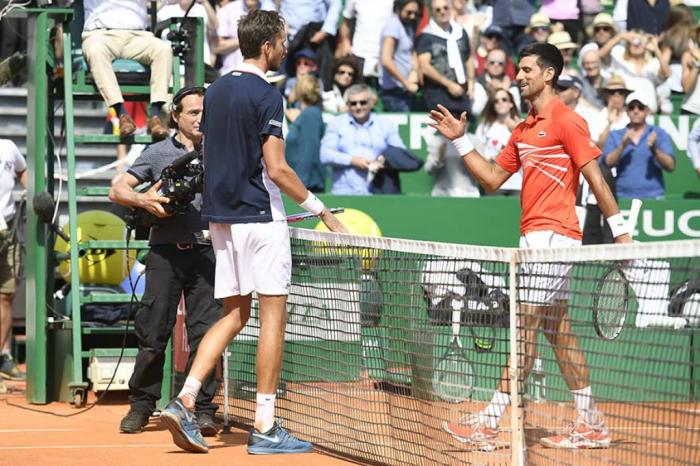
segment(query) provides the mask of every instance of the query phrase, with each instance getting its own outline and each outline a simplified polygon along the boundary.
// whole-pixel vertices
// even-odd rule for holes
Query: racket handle
[[[460,333],[461,323],[461,310],[453,310],[452,313],[452,333],[453,337],[458,337]]]
[[[630,238],[633,238],[641,208],[642,204],[642,200],[636,198],[631,201],[630,209],[627,222]]]

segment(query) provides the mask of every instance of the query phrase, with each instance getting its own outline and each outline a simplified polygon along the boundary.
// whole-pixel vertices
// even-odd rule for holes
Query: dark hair
[[[192,95],[204,96],[205,92],[205,88],[201,86],[194,86],[190,85],[182,88],[174,95],[171,105],[171,115],[169,121],[169,126],[174,129],[178,128],[176,123],[172,116],[173,113],[178,113],[182,112],[183,108],[182,103],[185,97]]]
[[[405,6],[411,3],[415,3],[418,5],[419,9],[416,19],[417,20],[422,17],[423,7],[423,0],[394,0],[393,11],[398,14]]]
[[[283,18],[275,11],[269,11],[256,9],[240,19],[238,26],[239,47],[244,59],[260,57],[262,45],[267,42],[274,43],[277,36],[285,31],[285,23]]]
[[[495,109],[496,100],[496,96],[500,91],[505,92],[508,96],[508,98],[512,105],[510,112],[510,117],[516,120],[520,117],[519,116],[517,105],[511,93],[507,90],[501,88],[492,93],[489,94],[487,103],[482,114],[481,121],[487,125],[492,125],[496,121],[498,116]]]
[[[338,71],[341,66],[346,66],[352,68],[354,75],[352,81],[350,85],[362,82],[363,80],[362,70],[359,69],[359,64],[356,58],[350,54],[346,56],[342,57],[335,60],[333,68],[333,82],[335,82],[335,75]],[[342,88],[341,91],[345,91]]]
[[[563,58],[561,53],[557,47],[548,43],[533,43],[524,48],[519,55],[519,59],[521,60],[525,57],[534,56],[538,57],[536,61],[539,67],[543,70],[550,67],[554,69],[555,74],[552,82],[552,86],[556,85],[557,80],[563,69]]]

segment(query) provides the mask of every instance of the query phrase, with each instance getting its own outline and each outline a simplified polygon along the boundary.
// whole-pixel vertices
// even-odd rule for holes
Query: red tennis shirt
[[[587,124],[584,119],[564,104],[558,97],[553,97],[541,112],[536,114],[531,110],[527,118],[514,129],[507,144],[496,159],[496,163],[510,173],[516,173],[522,166],[523,172],[523,180],[520,200],[522,213],[520,228],[521,236],[533,231],[549,230],[576,239],[581,239],[582,235],[575,209],[575,201],[578,185],[580,168],[600,155],[601,151],[591,139]]]

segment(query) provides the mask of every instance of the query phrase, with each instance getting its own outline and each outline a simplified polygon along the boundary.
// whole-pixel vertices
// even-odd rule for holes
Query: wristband
[[[627,224],[624,219],[623,215],[620,213],[616,214],[611,216],[606,219],[606,220],[611,230],[613,238],[616,238],[625,234],[628,234],[629,232]]]
[[[455,148],[460,156],[464,156],[474,150],[474,146],[468,136],[466,134],[452,141]]]
[[[306,200],[299,204],[303,209],[310,213],[314,215],[320,215],[325,208],[324,203],[320,200],[312,193],[309,191]]]

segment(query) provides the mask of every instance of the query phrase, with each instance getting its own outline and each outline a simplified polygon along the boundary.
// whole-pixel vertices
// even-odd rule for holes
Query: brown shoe
[[[134,134],[136,130],[136,126],[132,118],[127,113],[123,113],[119,118],[119,129],[120,137],[128,137]]]
[[[158,115],[154,115],[149,118],[148,124],[148,133],[152,135],[155,140],[160,140],[164,139],[169,136],[169,131],[167,127],[163,123],[161,119]]]

